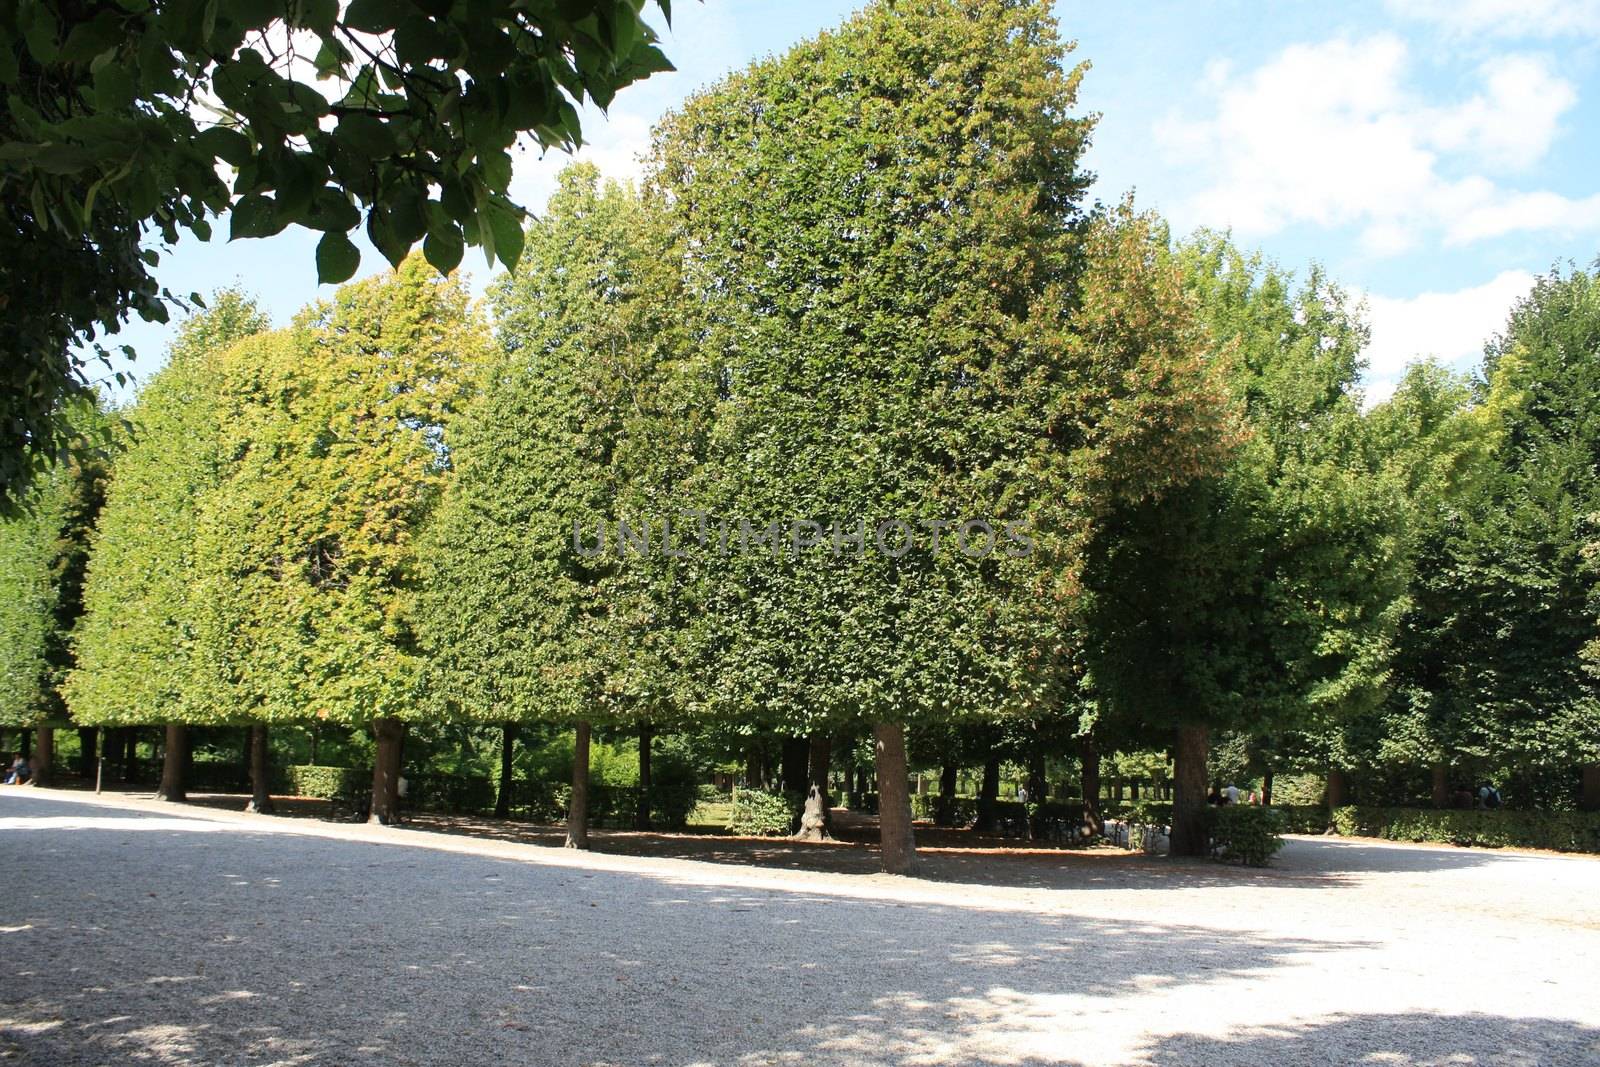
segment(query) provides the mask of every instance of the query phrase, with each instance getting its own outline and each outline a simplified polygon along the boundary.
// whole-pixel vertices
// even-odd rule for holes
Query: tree
[[[248,339],[223,354],[213,432],[225,461],[213,491],[200,501],[195,543],[198,595],[192,608],[194,712],[209,721],[299,722],[315,717],[372,729],[377,741],[371,813],[383,823],[394,819],[405,722],[426,714],[424,656],[416,634],[420,536],[452,473],[448,432],[484,362],[490,337],[462,287],[413,256],[392,274],[345,285],[332,300],[303,311],[291,329]]]
[[[1096,537],[1086,582],[1091,592],[1084,630],[1093,691],[1123,733],[1175,750],[1173,853],[1197,855],[1207,851],[1203,817],[1209,734],[1222,729],[1256,734],[1332,721],[1373,707],[1385,695],[1390,641],[1404,593],[1396,488],[1363,470],[1356,384],[1365,332],[1342,294],[1315,269],[1297,290],[1290,275],[1240,253],[1224,238],[1203,234],[1177,254],[1203,319],[1229,355],[1229,381],[1249,434],[1223,472],[1164,495],[1118,508]]]
[[[524,263],[492,288],[503,348],[451,442],[458,473],[431,535],[424,632],[434,661],[444,716],[503,722],[542,720],[574,724],[579,740],[569,817],[569,845],[586,846],[587,738],[591,722],[670,722],[683,714],[683,671],[677,636],[684,622],[683,566],[658,551],[625,559],[615,542],[620,519],[649,535],[650,518],[673,507],[698,463],[706,383],[688,370],[677,252],[652,206],[626,187],[601,183],[593,166],[579,164],[564,171],[545,218],[529,227]]]
[[[322,281],[344,281],[360,263],[348,233],[363,223],[375,246],[395,265],[420,241],[430,262],[447,272],[459,262],[465,245],[481,245],[489,259],[515,264],[521,247],[521,211],[508,199],[514,142],[526,133],[542,148],[571,148],[582,142],[577,106],[589,99],[604,109],[624,85],[669,67],[642,15],[646,0],[586,0],[554,6],[487,0],[441,5],[412,0],[267,0],[68,3],[34,0],[0,12],[0,86],[10,106],[0,117],[0,184],[6,206],[0,248],[10,264],[0,294],[8,322],[0,412],[0,506],[14,507],[28,477],[74,442],[61,403],[86,391],[89,358],[112,359],[101,339],[133,315],[165,322],[165,297],[151,275],[159,253],[139,246],[147,235],[172,245],[183,231],[208,240],[213,215],[229,212],[231,237],[266,237],[296,223],[324,232],[315,256]]]
[[[18,514],[0,519],[0,724],[38,727],[39,739],[34,781],[49,784],[53,726],[68,718],[60,688],[73,662],[71,635],[82,612],[82,590],[91,534],[104,497],[106,464],[102,456],[84,452],[37,482]],[[93,433],[108,420],[93,407],[79,403],[71,417],[79,432]]]
[[[1577,781],[1571,769],[1600,759],[1600,689],[1584,655],[1594,644],[1597,615],[1593,545],[1600,519],[1600,495],[1592,476],[1600,451],[1600,373],[1592,356],[1600,346],[1600,285],[1593,270],[1543,276],[1512,311],[1503,334],[1488,343],[1482,375],[1467,398],[1460,383],[1438,384],[1438,373],[1417,369],[1391,403],[1376,413],[1394,421],[1430,406],[1443,409],[1439,429],[1424,438],[1434,464],[1458,460],[1464,474],[1443,483],[1451,490],[1428,511],[1419,531],[1412,600],[1400,646],[1396,699],[1385,710],[1378,750],[1379,762],[1424,761],[1512,786],[1519,803],[1557,806],[1571,803]]]
[[[253,304],[235,292],[216,296],[212,309],[183,323],[166,367],[148,383],[128,418],[133,434],[119,453],[94,541],[83,592],[84,613],[75,638],[76,666],[68,676],[64,693],[73,715],[80,723],[105,726],[169,723],[164,797],[181,781],[184,722],[203,720],[193,682],[193,650],[196,586],[195,531],[202,500],[219,479],[216,401],[219,394],[219,356],[229,345],[265,328],[266,320]]]
[[[1001,0],[874,4],[838,29],[738,74],[692,99],[660,129],[653,170],[685,242],[690,300],[703,315],[703,344],[718,364],[719,408],[701,506],[729,525],[713,530],[705,597],[694,623],[707,716],[772,726],[794,736],[871,727],[877,753],[885,867],[903,873],[913,866],[904,753],[904,725],[995,714],[1016,698],[1023,648],[1002,638],[1008,566],[1003,524],[1026,517],[1026,503],[1006,488],[1040,446],[1040,423],[1062,363],[1081,371],[1061,342],[1087,176],[1076,167],[1091,121],[1071,115],[1081,69],[1063,67],[1068,52],[1043,4]],[[983,540],[966,519],[992,525],[995,544],[964,554],[958,543]]]

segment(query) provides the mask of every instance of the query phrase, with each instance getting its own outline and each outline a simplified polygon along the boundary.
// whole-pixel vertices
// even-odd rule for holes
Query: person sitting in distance
[[[5,780],[6,784],[25,784],[31,776],[31,768],[26,755],[18,753],[12,763],[8,775]]]

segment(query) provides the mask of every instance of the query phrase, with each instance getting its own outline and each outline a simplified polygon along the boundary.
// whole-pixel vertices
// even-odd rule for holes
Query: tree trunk
[[[588,803],[591,725],[586,721],[581,721],[576,724],[571,794],[569,802],[565,848],[588,849]]]
[[[127,783],[134,782],[138,775],[138,731],[130,726],[119,729],[120,741],[118,750],[122,782]]]
[[[639,793],[634,822],[635,829],[641,831],[649,831],[651,827],[651,752],[653,736],[653,727],[648,723],[642,723],[639,728],[638,744],[639,748]]]
[[[809,746],[806,738],[785,736],[782,741],[780,768],[781,790],[786,793],[805,793],[809,784],[807,770],[809,754]]]
[[[80,754],[78,766],[79,777],[89,780],[94,778],[97,772],[97,758],[99,746],[99,730],[95,728],[81,728],[77,729],[80,745]]]
[[[373,721],[376,745],[368,822],[389,825],[398,824],[400,817],[399,779],[402,771],[402,749],[405,731],[404,723],[394,718],[380,718]]]
[[[29,760],[31,765],[32,755],[32,749],[31,744],[34,734],[34,730],[30,728],[22,728],[20,731],[19,746],[20,752],[23,758]]]
[[[942,827],[952,827],[956,820],[958,777],[959,768],[954,764],[948,763],[941,766],[939,799],[936,808],[936,824]]]
[[[1100,805],[1100,773],[1101,759],[1097,744],[1092,734],[1079,739],[1078,751],[1081,765],[1082,828],[1089,838],[1097,838],[1103,835],[1104,825]]]
[[[32,783],[39,787],[48,787],[53,784],[54,736],[54,728],[44,725],[38,725],[35,731],[35,745],[36,755],[32,762]]]
[[[1172,856],[1209,856],[1209,833],[1206,824],[1206,780],[1210,730],[1204,725],[1187,724],[1178,726],[1175,767],[1175,793],[1173,805],[1173,823],[1170,838]]]
[[[1000,760],[998,756],[991,755],[984,763],[983,774],[978,801],[978,813],[974,828],[977,832],[990,832],[995,828],[997,820],[997,808],[1000,778]]]
[[[1582,774],[1582,783],[1580,803],[1583,809],[1589,811],[1600,811],[1600,763],[1591,763],[1583,767]]]
[[[497,818],[508,819],[510,814],[514,764],[514,751],[516,728],[514,724],[507,723],[502,726],[502,738],[499,782],[494,813]]]
[[[162,773],[155,799],[172,802],[182,802],[186,800],[185,771],[188,763],[189,739],[187,726],[180,723],[168,723],[165,728],[165,740]]]
[[[1347,802],[1348,786],[1345,772],[1339,768],[1330,768],[1327,773],[1325,795],[1326,802],[1330,810],[1344,806]]]
[[[882,869],[887,873],[909,875],[915,871],[915,844],[910,805],[904,731],[899,724],[874,724],[875,757],[879,796],[879,813]]]
[[[1274,781],[1274,773],[1270,770],[1266,770],[1263,775],[1262,796],[1262,806],[1271,806],[1273,793]]]
[[[808,769],[809,785],[816,788],[821,796],[824,827],[823,838],[828,840],[831,835],[831,817],[832,799],[830,795],[829,775],[831,759],[832,741],[828,735],[818,732],[811,735],[808,744]]]
[[[1433,808],[1440,809],[1448,807],[1450,803],[1450,795],[1448,779],[1448,766],[1441,762],[1431,765],[1431,800]]]
[[[310,761],[311,765],[318,765],[320,734],[320,720],[313,719],[310,728]]]
[[[270,793],[269,735],[267,725],[256,724],[249,727],[249,775],[252,792],[252,798],[245,811],[259,814],[271,814],[275,809]]]
[[[746,747],[744,785],[746,789],[753,790],[761,788],[762,783],[761,766],[761,758],[759,748],[753,743]]]

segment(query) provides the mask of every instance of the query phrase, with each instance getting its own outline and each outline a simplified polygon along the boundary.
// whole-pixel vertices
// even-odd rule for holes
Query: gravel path
[[[1015,885],[983,885],[941,868],[941,881],[765,869],[661,858],[596,855],[396,829],[355,827],[0,788],[0,1062],[37,1064],[732,1065],[1114,1064],[1175,1065],[1600,1065],[1600,859],[1295,839],[1268,873],[1145,859],[1054,857],[1017,863]]]

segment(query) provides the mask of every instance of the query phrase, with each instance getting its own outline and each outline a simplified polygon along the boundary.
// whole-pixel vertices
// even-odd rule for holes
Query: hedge
[[[1206,821],[1213,856],[1222,862],[1235,862],[1254,867],[1266,867],[1272,857],[1285,843],[1279,833],[1282,822],[1279,810],[1271,807],[1252,805],[1227,805],[1207,808]]]
[[[1420,809],[1350,805],[1333,811],[1333,826],[1340,835],[1377,837],[1396,841],[1442,843],[1474,847],[1523,847],[1558,851],[1600,853],[1600,813]]]
[[[1275,804],[1269,809],[1276,813],[1280,824],[1280,833],[1315,835],[1324,833],[1330,826],[1329,808],[1321,804]]]
[[[278,768],[273,785],[274,792],[296,796],[331,800],[354,795],[364,789],[370,789],[371,777],[370,769],[317,765],[290,765]]]
[[[755,790],[734,790],[728,829],[733,834],[747,836],[784,836],[793,832],[804,800],[799,793],[784,794]]]

